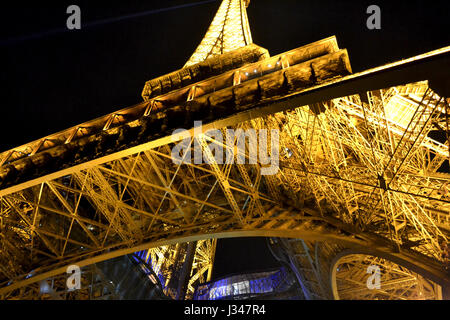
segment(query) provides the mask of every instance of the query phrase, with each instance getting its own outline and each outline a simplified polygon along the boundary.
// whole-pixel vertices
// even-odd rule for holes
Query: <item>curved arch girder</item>
[[[395,252],[395,249],[384,246],[377,241],[360,238],[354,235],[348,234],[341,232],[333,234],[331,228],[325,229],[323,224],[316,226],[309,225],[290,230],[286,229],[236,229],[232,231],[218,231],[214,233],[201,233],[150,241],[134,246],[125,248],[121,248],[108,252],[105,251],[94,256],[79,257],[72,260],[68,259],[62,263],[56,264],[42,268],[41,272],[31,277],[23,276],[14,283],[8,286],[3,286],[0,290],[0,296],[6,293],[16,289],[66,272],[68,265],[75,264],[81,267],[86,266],[134,252],[151,248],[185,242],[201,240],[212,238],[253,237],[259,236],[264,237],[299,238],[311,241],[330,241],[358,251],[364,253],[385,257],[404,265],[418,273],[423,275],[445,287],[450,286],[450,280],[444,270],[437,264],[430,261],[426,264],[421,256],[417,253],[407,251]]]

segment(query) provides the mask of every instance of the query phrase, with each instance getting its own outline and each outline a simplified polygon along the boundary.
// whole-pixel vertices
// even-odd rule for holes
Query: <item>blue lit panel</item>
[[[199,286],[196,290],[194,297],[195,300],[217,300],[235,296],[264,294],[287,289],[288,283],[285,288],[281,285],[285,284],[286,272],[283,267],[281,269],[269,272],[256,273],[239,275],[221,279],[214,282],[210,282]]]
[[[146,260],[148,250],[143,250],[141,251],[135,252],[133,256],[135,255],[139,257],[140,259],[144,261],[151,267],[158,277],[159,280],[163,288],[163,290],[166,289],[165,284],[165,279],[164,275],[159,271],[161,270],[156,270],[156,265],[152,260],[150,254]],[[138,263],[139,261],[135,256],[134,258]],[[150,272],[150,270],[148,270],[146,271]]]

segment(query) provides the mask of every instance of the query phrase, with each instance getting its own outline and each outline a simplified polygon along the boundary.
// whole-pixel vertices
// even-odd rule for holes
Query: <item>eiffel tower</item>
[[[449,120],[450,95],[446,70],[450,70],[450,47],[357,73],[352,73],[347,51],[340,48],[334,36],[273,56],[265,49],[253,43],[246,11],[249,0],[223,0],[203,40],[183,68],[147,82],[142,92],[143,102],[4,152],[0,153],[0,299],[51,299],[66,290],[67,266],[76,265],[83,269],[81,289],[70,293],[78,298],[93,299],[94,266],[136,252],[159,279],[166,295],[176,299],[192,298],[196,285],[211,280],[217,238],[259,236],[268,238],[274,255],[293,269],[305,299],[450,299],[449,255],[448,242],[450,229]],[[269,141],[278,140],[278,150],[265,148],[270,158],[279,160],[276,172],[264,174],[269,165],[266,158],[252,157],[251,149],[264,132]],[[229,138],[229,129],[242,132],[254,129],[256,137],[244,136],[242,150],[222,141],[220,136]],[[173,161],[172,150],[180,144],[184,146],[183,160],[200,149],[204,162]],[[217,146],[223,147],[233,161],[222,163]],[[381,283],[370,283],[368,278],[378,275]],[[199,133],[194,121],[203,121]],[[174,130],[185,127],[184,134]]]

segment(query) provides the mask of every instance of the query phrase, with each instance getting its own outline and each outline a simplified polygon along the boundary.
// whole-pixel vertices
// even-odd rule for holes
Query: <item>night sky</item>
[[[200,1],[161,0],[93,1],[70,0],[51,5],[43,1],[2,4],[0,15],[0,63],[1,103],[0,152],[114,111],[141,102],[140,94],[145,81],[181,68],[200,42],[220,4],[220,0],[196,4]],[[248,12],[253,41],[275,55],[335,34],[340,47],[347,48],[354,72],[406,58],[450,45],[450,1],[394,1],[252,0]],[[275,263],[266,248],[265,239],[246,239],[219,240],[214,277],[219,277],[230,273],[243,272],[273,267]],[[66,30],[66,7],[75,3],[81,7],[81,30]],[[366,29],[366,9],[372,3],[381,7],[381,30]],[[127,19],[115,19],[144,12],[149,14]],[[170,6],[177,9],[164,10]]]

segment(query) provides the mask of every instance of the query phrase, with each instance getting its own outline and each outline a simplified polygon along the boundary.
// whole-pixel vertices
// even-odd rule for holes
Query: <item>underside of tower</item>
[[[214,288],[212,274],[217,238],[259,236],[269,238],[269,248],[285,270],[251,276],[265,285],[273,274],[286,272],[290,290],[295,287],[301,299],[450,299],[449,257],[448,240],[450,231],[449,116],[448,70],[450,66],[450,47],[354,74],[347,51],[340,48],[334,36],[273,56],[266,49],[253,43],[246,11],[249,0],[223,0],[201,43],[182,68],[146,82],[142,92],[143,102],[7,151],[0,153],[0,297],[4,299],[51,299],[77,296],[81,299],[121,298],[125,297],[189,299],[199,296],[199,288]],[[72,264],[82,269],[82,288],[69,294],[65,285],[66,270]],[[125,283],[144,283],[146,289],[140,291]],[[249,286],[244,295],[254,294]]]

